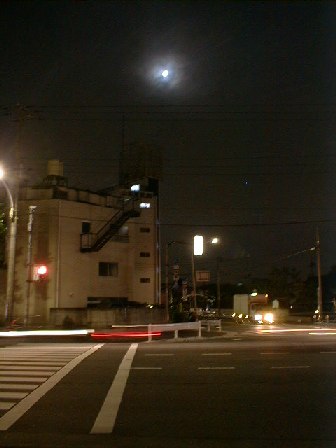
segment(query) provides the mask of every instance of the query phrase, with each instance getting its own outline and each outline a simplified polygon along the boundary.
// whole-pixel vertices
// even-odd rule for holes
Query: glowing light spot
[[[162,332],[148,332],[142,331],[144,332],[122,332],[100,333],[90,333],[92,334],[90,336],[94,339],[108,339],[129,338],[146,338],[149,336],[161,336]]]
[[[169,72],[166,68],[165,70],[163,70],[161,74],[163,78],[167,78],[169,74]]]

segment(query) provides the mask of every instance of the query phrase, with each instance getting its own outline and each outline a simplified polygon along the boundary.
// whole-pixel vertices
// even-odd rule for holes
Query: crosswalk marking
[[[11,409],[14,405],[16,403],[12,402],[0,402],[0,410],[7,410]]]
[[[13,376],[0,376],[0,382],[21,382],[19,383],[26,382],[32,382],[34,383],[39,382],[43,382],[47,380],[49,378],[45,377],[37,377]]]
[[[48,370],[46,371],[51,371],[60,370],[58,369],[62,366],[38,366],[22,365],[24,366],[18,365],[15,366],[11,365],[4,365],[6,366],[1,366],[1,370],[6,371],[16,370],[17,371],[27,371],[29,370],[36,371],[36,369],[39,369],[39,371]]]
[[[71,370],[85,358],[102,346],[103,344],[92,345],[60,346],[53,345],[40,347],[35,345],[31,347],[27,346],[23,347],[19,346],[0,348],[0,412],[0,431],[7,429],[31,407],[41,397],[66,375]]]
[[[3,373],[10,375],[26,375],[37,376],[41,375],[50,376],[54,374],[56,372],[54,371],[48,370],[50,371],[38,371],[20,370],[9,370]]]
[[[19,392],[13,391],[7,392],[9,391],[4,392],[0,391],[0,400],[2,400],[4,398],[19,399],[24,397],[29,393],[25,392]]]
[[[63,363],[61,363],[57,361],[56,362],[48,361],[42,362],[44,361],[16,361],[16,365],[25,366],[60,366],[60,367],[65,364]],[[13,362],[9,361],[0,361],[0,369],[6,368],[2,366],[13,366]]]
[[[19,390],[32,390],[39,386],[37,385],[39,384],[19,384],[3,383],[5,384],[0,383],[0,391],[3,390],[8,390],[12,389]]]

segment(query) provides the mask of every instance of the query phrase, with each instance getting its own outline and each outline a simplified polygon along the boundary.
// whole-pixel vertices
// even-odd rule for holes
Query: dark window
[[[140,252],[140,257],[150,257],[150,252]]]
[[[86,221],[83,221],[82,224],[82,233],[85,234],[90,233],[91,231],[91,223]]]
[[[140,283],[150,283],[150,278],[140,278]]]
[[[140,227],[140,232],[143,233],[148,233],[150,232],[150,228],[146,227]]]
[[[117,263],[99,262],[98,273],[99,276],[110,276],[117,277],[118,275],[118,265]]]

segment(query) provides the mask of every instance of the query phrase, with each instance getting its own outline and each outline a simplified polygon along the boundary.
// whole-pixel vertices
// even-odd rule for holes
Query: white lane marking
[[[0,390],[9,390],[13,389],[18,390],[32,390],[39,386],[39,384],[12,384],[8,383],[2,384],[0,382]]]
[[[18,366],[58,366],[60,367],[64,365],[64,363],[48,361],[44,362],[45,361],[15,361],[15,365]],[[0,361],[0,366],[12,366],[13,368],[13,362],[5,361]],[[6,368],[4,367],[0,367],[1,368]]]
[[[22,375],[26,375],[35,376],[42,375],[51,376],[56,372],[54,371],[38,371],[20,370],[7,370],[8,371],[2,373],[9,375],[18,375],[16,376]]]
[[[115,377],[95,421],[90,434],[99,434],[112,433],[115,423],[117,415],[127,381],[135,354],[139,344],[133,343],[128,350],[123,359],[119,367]]]
[[[27,396],[27,392],[25,393],[26,392],[8,391],[0,391],[0,399],[6,398],[17,399],[21,399]]]
[[[70,356],[67,358],[58,358],[57,355],[54,359],[54,357],[42,358],[39,356],[34,357],[34,361],[42,363],[45,365],[48,361],[49,362],[53,364],[57,364],[62,363],[63,365],[72,360],[75,356],[79,356],[76,354],[72,355],[74,356]],[[34,362],[31,357],[27,358],[7,358],[6,356],[6,362],[10,362],[9,361],[13,364],[24,362],[28,363],[32,362],[33,363]]]
[[[233,354],[229,352],[223,352],[221,353],[202,353],[202,356],[228,356]]]
[[[26,372],[31,370],[34,371],[39,370],[39,372],[44,371],[54,371],[59,370],[60,366],[40,366],[20,365],[16,365],[10,364],[12,365],[7,365],[1,366],[1,370],[5,373],[8,373],[8,371],[14,371],[17,373],[24,371]]]
[[[73,369],[82,361],[104,345],[105,344],[98,344],[92,347],[88,350],[75,358],[61,369],[55,373],[45,382],[36,389],[31,392],[28,396],[24,398],[0,418],[0,430],[3,431],[9,428],[21,417],[43,396],[59,382]],[[27,381],[27,379],[21,377],[19,381]],[[6,381],[13,381],[10,376]]]
[[[131,367],[132,370],[160,370],[163,368],[161,367]]]
[[[198,370],[233,370],[236,368],[232,366],[223,366],[221,367],[198,367]]]
[[[304,366],[272,366],[271,369],[303,369],[310,368],[310,366],[302,365]]]
[[[43,382],[47,380],[49,378],[45,377],[33,377],[17,376],[19,377],[11,376],[0,376],[0,383],[3,382],[32,382],[34,383],[39,382]]]
[[[0,405],[0,410],[8,410],[13,407],[16,403],[14,402],[1,402]]]
[[[260,355],[280,355],[289,354],[289,352],[261,352]]]

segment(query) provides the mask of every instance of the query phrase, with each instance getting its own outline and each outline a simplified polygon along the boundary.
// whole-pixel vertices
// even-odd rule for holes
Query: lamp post
[[[16,238],[17,236],[17,211],[14,203],[12,194],[9,188],[7,183],[4,179],[4,170],[0,167],[0,179],[5,189],[10,203],[9,220],[8,248],[7,257],[7,277],[6,294],[5,317],[5,322],[10,322],[12,319],[12,314],[14,291],[14,283],[15,261]]]
[[[167,321],[169,321],[169,247],[176,241],[172,241],[167,243],[166,242],[165,257],[165,284],[166,300],[165,304],[166,316]]]
[[[317,270],[318,286],[317,290],[318,308],[318,313],[319,311],[318,318],[319,320],[323,320],[323,316],[322,314],[323,310],[322,295],[322,283],[321,264],[320,243],[319,231],[317,228],[316,233],[316,248],[317,266]]]
[[[195,235],[194,237],[194,241],[192,255],[192,274],[193,286],[194,306],[195,312],[196,314],[197,304],[197,297],[196,282],[195,261],[195,256],[199,256],[203,255],[203,250],[204,244],[203,240],[204,240],[203,236],[199,235]]]

